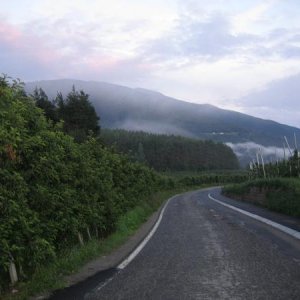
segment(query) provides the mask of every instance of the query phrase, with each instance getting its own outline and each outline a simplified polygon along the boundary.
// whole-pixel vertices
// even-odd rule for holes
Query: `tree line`
[[[237,158],[231,149],[227,146],[221,143],[217,143],[209,140],[199,140],[173,135],[164,135],[141,132],[127,131],[119,129],[112,130],[110,129],[102,129],[101,138],[105,145],[113,147],[119,152],[127,154],[131,160],[144,163],[158,171],[197,171],[216,170],[237,169],[239,165]]]

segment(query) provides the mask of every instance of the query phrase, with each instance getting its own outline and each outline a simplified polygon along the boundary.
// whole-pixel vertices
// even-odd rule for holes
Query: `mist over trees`
[[[144,132],[137,132],[131,131],[102,129],[101,138],[105,145],[110,146],[114,146],[116,150],[129,156],[131,160],[148,165],[158,171],[196,171],[230,169],[235,169],[239,167],[238,161],[232,150],[224,144],[205,140],[205,141],[180,136],[170,135],[153,134]],[[64,132],[72,136],[78,142],[84,142],[90,133],[98,137],[100,133],[99,119],[93,106],[89,100],[89,95],[82,91],[77,91],[73,85],[71,92],[67,93],[65,97],[59,92],[54,100],[50,101],[42,88],[35,89],[32,96],[37,106],[43,109],[47,118],[56,124],[59,119],[63,120],[63,128]]]
[[[30,83],[26,83],[26,90],[31,94],[36,86],[43,88],[49,97],[55,98],[57,91],[61,91],[63,95],[67,95],[74,83],[77,89],[83,90],[90,95],[89,99],[93,104],[97,113],[101,116],[101,126],[104,128],[115,128],[129,130],[139,130],[161,134],[172,134],[227,143],[245,143],[252,142],[264,146],[273,146],[282,147],[282,136],[292,137],[295,134],[300,137],[300,129],[271,121],[253,117],[248,115],[215,107],[211,105],[190,103],[178,100],[153,91],[138,88],[134,89],[118,85],[101,82],[73,80],[66,79],[64,80],[48,80]],[[206,99],[198,99],[203,101]]]

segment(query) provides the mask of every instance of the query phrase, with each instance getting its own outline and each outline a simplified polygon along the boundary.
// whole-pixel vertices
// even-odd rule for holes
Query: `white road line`
[[[98,287],[97,287],[96,291],[98,292],[103,288],[110,282],[113,280],[114,276],[113,276],[108,279]]]
[[[212,197],[211,194],[208,194],[208,197],[212,200],[224,206],[243,214],[248,216],[259,221],[275,228],[286,233],[286,234],[290,235],[295,238],[300,240],[300,232],[277,223],[270,220],[254,214],[238,208],[231,205],[225,203]]]
[[[119,269],[123,269],[137,256],[154,234],[159,226],[161,222],[163,215],[167,206],[170,201],[176,197],[178,196],[176,195],[174,196],[168,200],[162,210],[156,223],[150,232],[146,237],[132,253],[116,267]]]

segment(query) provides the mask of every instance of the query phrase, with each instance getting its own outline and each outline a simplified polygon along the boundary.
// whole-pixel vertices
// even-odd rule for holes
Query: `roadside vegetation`
[[[236,199],[253,203],[254,204],[262,206],[274,211],[293,216],[300,217],[300,160],[295,136],[295,150],[291,149],[286,138],[286,146],[289,152],[289,157],[282,160],[276,160],[275,162],[265,164],[261,153],[257,152],[257,159],[250,163],[248,174],[249,180],[246,182],[226,186],[222,189],[224,194]]]
[[[42,264],[37,267],[29,280],[20,282],[13,287],[12,291],[16,291],[16,293],[8,292],[3,296],[3,300],[23,300],[28,299],[32,296],[45,295],[51,291],[65,287],[66,283],[64,279],[68,275],[75,273],[86,263],[100,256],[109,254],[127,241],[128,239],[167,199],[176,194],[188,191],[190,188],[179,187],[179,188],[158,192],[146,198],[143,202],[132,209],[118,219],[114,232],[104,238],[97,238],[93,237],[91,240],[87,240],[84,245],[76,244],[69,248],[64,249],[54,260],[49,263]]]
[[[120,218],[154,192],[166,188],[164,179],[153,171],[143,165],[131,162],[125,157],[109,151],[97,140],[94,131],[88,127],[83,129],[76,127],[79,122],[70,122],[66,128],[65,123],[48,120],[41,109],[37,107],[33,99],[25,94],[20,83],[16,80],[11,83],[5,77],[0,79],[0,115],[1,119],[0,136],[0,276],[0,288],[2,292],[19,281],[28,281],[39,267],[45,264],[54,262],[61,253],[77,244],[82,245],[94,238],[102,239],[114,231]],[[92,110],[87,98],[73,90],[65,102],[65,106],[78,102],[80,109],[84,105]],[[73,136],[67,134],[63,131],[71,132]]]
[[[189,172],[185,171],[181,172],[171,172],[161,173],[174,181],[178,184],[185,186],[189,186],[191,187],[199,185],[224,185],[228,184],[245,182],[249,179],[249,175],[246,171],[242,170],[218,170],[220,171],[214,170],[216,171],[193,172],[189,171]]]
[[[223,193],[227,196],[243,201],[250,202],[257,205],[262,206],[274,211],[296,217],[300,217],[300,180],[295,178],[274,178],[270,179],[258,179],[238,184],[230,185],[223,187]]]
[[[121,244],[130,235],[171,195],[201,186],[223,183],[225,179],[213,174],[179,178],[160,174],[152,169],[149,165],[106,147],[101,139],[99,119],[86,94],[73,88],[67,96],[57,95],[56,99],[50,101],[42,90],[36,90],[33,95],[26,95],[21,82],[2,76],[0,80],[0,117],[1,121],[0,134],[0,295],[25,299],[30,295],[60,286],[61,278],[67,273],[73,272],[90,259],[110,251]],[[241,177],[232,177],[233,182],[240,182]],[[19,291],[13,296],[9,291]],[[224,148],[225,153],[230,152]]]

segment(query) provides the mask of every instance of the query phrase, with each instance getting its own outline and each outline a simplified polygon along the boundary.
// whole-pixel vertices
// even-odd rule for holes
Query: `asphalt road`
[[[269,226],[221,205],[208,198],[209,192],[215,197],[233,205],[242,205],[242,208],[286,224],[290,223],[294,229],[298,229],[299,223],[297,219],[282,218],[278,215],[244,204],[240,204],[219,195],[219,188],[188,193],[176,197],[171,200],[166,208],[161,222],[155,234],[137,256],[126,268],[121,270],[113,269],[98,274],[90,280],[57,294],[53,299],[135,299],[139,300],[146,299],[244,299],[300,299],[300,241]]]

